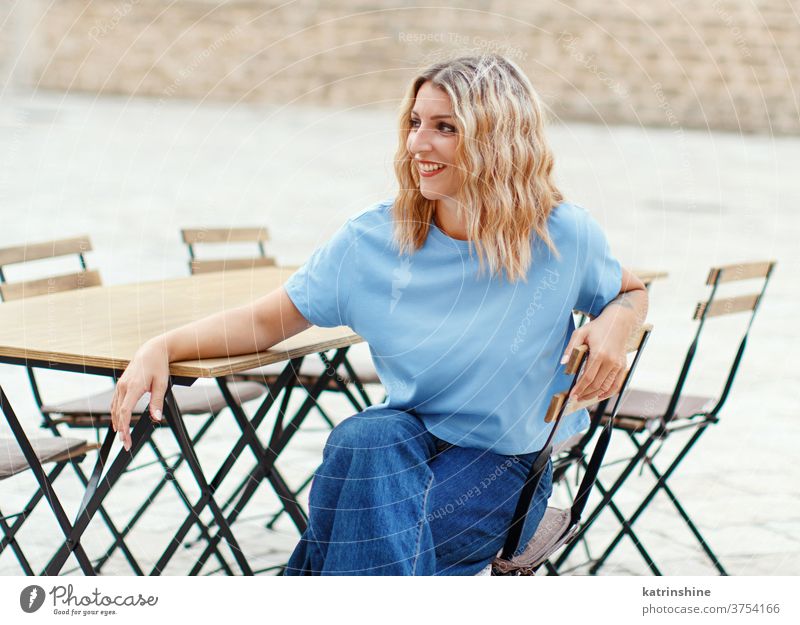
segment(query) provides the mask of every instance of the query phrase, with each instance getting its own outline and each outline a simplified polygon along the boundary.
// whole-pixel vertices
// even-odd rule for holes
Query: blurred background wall
[[[797,86],[800,82],[800,9],[794,0],[607,0],[534,1],[482,0],[468,3],[440,0],[437,8],[416,7],[400,0],[297,0],[289,3],[270,0],[4,0],[0,5],[0,79],[12,88],[38,87],[62,91],[283,104],[294,103],[343,106],[395,105],[414,69],[444,53],[494,51],[509,55],[527,71],[557,118],[605,123],[715,129],[780,134],[800,134]]]

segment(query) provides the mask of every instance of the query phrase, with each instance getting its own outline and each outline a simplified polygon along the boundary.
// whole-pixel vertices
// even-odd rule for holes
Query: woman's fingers
[[[113,394],[110,408],[111,414],[111,424],[112,428],[116,433],[117,429],[116,420],[119,387],[117,385],[114,390]]]
[[[131,446],[130,423],[133,410],[144,392],[137,389],[132,389],[125,383],[122,380],[118,386],[121,396],[116,406],[117,418],[116,430],[126,450],[130,450]]]
[[[578,401],[589,399],[599,396],[604,391],[611,387],[620,369],[620,365],[609,355],[603,354],[592,356],[590,351],[589,359],[583,373],[576,384],[573,395]]]
[[[606,398],[613,394],[612,390],[615,386],[615,382],[619,376],[619,370],[615,368],[611,371],[609,373],[600,385],[597,391],[597,395],[601,400]]]
[[[627,371],[625,367],[622,367],[615,377],[611,386],[608,390],[604,391],[601,395],[601,400],[606,399],[613,396],[617,394],[621,388],[624,382]]]
[[[587,395],[587,393],[594,383],[595,379],[602,370],[602,360],[599,355],[593,355],[590,350],[588,358],[582,372],[579,377],[572,392],[572,396],[578,401],[583,400]]]

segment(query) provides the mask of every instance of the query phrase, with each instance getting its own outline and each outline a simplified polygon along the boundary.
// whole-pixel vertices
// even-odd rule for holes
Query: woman
[[[143,344],[119,382],[113,404],[114,426],[129,447],[130,410],[145,391],[152,391],[151,410],[159,419],[170,361],[261,351],[310,326],[348,325],[368,341],[388,397],[386,402],[342,421],[331,433],[311,489],[309,526],[288,563],[286,574],[475,574],[501,549],[522,484],[549,431],[543,419],[550,396],[568,385],[562,366],[572,347],[587,343],[591,355],[573,394],[578,399],[610,396],[620,387],[625,366],[624,340],[646,316],[647,298],[644,285],[612,257],[602,231],[584,210],[565,202],[552,180],[553,159],[543,134],[543,110],[530,83],[518,67],[500,56],[463,57],[431,66],[413,81],[402,110],[396,168],[400,189],[396,199],[379,204],[350,219],[283,287],[249,305],[177,329]],[[551,487],[550,465],[528,512],[521,545],[529,540],[543,515]],[[589,425],[585,410],[564,418],[555,442],[566,439]],[[572,309],[588,312],[593,320],[574,332]]]

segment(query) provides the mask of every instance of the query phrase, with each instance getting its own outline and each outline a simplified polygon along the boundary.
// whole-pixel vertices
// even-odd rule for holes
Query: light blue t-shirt
[[[376,205],[349,219],[284,285],[289,296],[306,320],[321,327],[348,326],[368,341],[378,374],[389,396],[382,406],[415,412],[432,434],[455,445],[483,449],[507,455],[537,452],[543,445],[552,426],[543,420],[552,395],[570,386],[559,362],[574,327],[573,308],[596,316],[620,292],[621,266],[611,254],[603,231],[584,209],[565,202],[553,209],[548,221],[549,233],[559,255],[558,259],[536,236],[527,282],[490,278],[486,269],[480,276],[477,254],[469,242],[453,239],[432,224],[425,245],[411,255],[399,255],[394,238],[390,200]],[[583,409],[563,418],[554,442],[562,441],[589,426],[588,413]]]

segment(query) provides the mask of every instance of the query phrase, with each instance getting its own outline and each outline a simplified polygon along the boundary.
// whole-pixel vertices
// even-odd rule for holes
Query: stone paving
[[[653,285],[650,318],[656,328],[636,382],[642,387],[670,390],[691,337],[693,304],[703,296],[708,266],[766,258],[780,261],[753,329],[745,358],[719,425],[711,428],[671,480],[676,491],[732,575],[800,574],[800,500],[796,445],[800,434],[795,405],[786,397],[800,380],[794,363],[798,335],[792,310],[800,300],[798,237],[800,185],[797,169],[800,140],[671,129],[594,126],[566,122],[551,126],[549,135],[556,153],[558,178],[568,198],[589,208],[605,228],[616,254],[627,267],[668,270],[670,277]],[[85,233],[91,235],[96,250],[87,257],[108,285],[187,275],[187,257],[177,232],[182,226],[267,225],[274,237],[269,249],[284,264],[299,264],[350,215],[393,192],[392,161],[396,138],[394,110],[247,107],[43,93],[7,95],[0,101],[0,246]],[[637,524],[641,536],[665,574],[711,574],[715,573],[666,499],[660,495]],[[298,536],[284,515],[271,532],[263,527],[277,504],[265,486],[236,527],[237,536],[259,569],[284,561]],[[717,394],[734,352],[741,318],[722,319],[704,338],[688,392]],[[149,568],[183,518],[183,507],[168,487],[131,535],[130,545]],[[296,485],[316,466],[327,430],[319,417],[312,417],[280,462],[289,480]],[[125,477],[107,505],[121,519],[135,508],[159,475],[152,466]],[[39,425],[24,371],[0,365],[0,381],[30,432]],[[42,378],[48,400],[65,399],[107,386],[106,381],[52,372]],[[202,463],[217,467],[236,429],[232,419],[220,418],[200,450]],[[23,537],[37,563],[46,557],[55,528],[45,510],[39,511]],[[605,574],[649,574],[636,550],[626,540],[601,572]],[[31,475],[0,482],[2,509],[10,512],[34,486]],[[647,475],[636,475],[618,500],[628,510],[651,484]],[[592,553],[617,529],[613,518],[603,518],[592,533]],[[165,574],[185,574],[198,549],[183,547]],[[91,553],[98,553],[109,537],[97,522],[86,540]],[[77,504],[77,484],[67,473],[57,483],[65,501]],[[326,397],[325,407],[340,420],[350,414],[339,398]],[[0,574],[19,574],[16,560],[7,551],[0,556]],[[131,571],[117,554],[103,572],[124,575]],[[627,452],[627,442],[617,436],[610,454]],[[572,562],[577,573],[585,572],[579,548]],[[235,471],[242,476],[251,459],[243,458]],[[158,433],[165,447],[171,447],[169,432]],[[8,435],[8,425],[0,419],[0,435]],[[219,568],[212,560],[203,572]],[[655,461],[669,457],[665,448]]]

